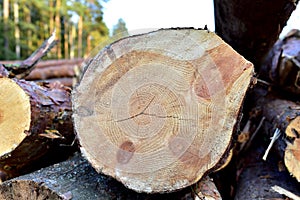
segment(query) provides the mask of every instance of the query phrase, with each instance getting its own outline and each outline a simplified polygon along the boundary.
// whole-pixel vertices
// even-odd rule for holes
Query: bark
[[[76,33],[76,29],[74,24],[71,25],[69,36],[70,34],[69,40],[70,38],[69,44],[70,42],[70,59],[74,59],[75,55],[75,43]]]
[[[36,64],[36,68],[40,68],[51,67],[57,66],[58,67],[62,65],[73,65],[80,66],[84,59],[80,58],[77,58],[73,59],[68,59],[52,60],[45,60],[40,62]]]
[[[272,48],[272,49],[268,54],[260,70],[260,78],[265,80],[274,86],[286,91],[292,94],[299,96],[300,94],[300,30],[291,30],[282,40],[278,40]]]
[[[180,191],[168,194],[156,194],[152,195],[135,192],[126,188],[122,184],[111,178],[97,173],[90,165],[87,161],[78,154],[76,154],[71,159],[37,171],[5,182],[0,185],[0,199],[7,200],[14,200],[18,197],[18,200],[37,199],[67,199],[78,200],[83,199],[87,200],[102,199],[122,199],[131,200],[157,199],[192,200],[196,198],[195,191],[202,189],[202,193],[204,193],[207,199],[213,196],[215,200],[220,199],[216,193],[211,194],[215,189],[211,182],[206,180],[201,186],[193,186],[195,189],[190,188]],[[209,188],[209,192],[202,188]]]
[[[242,57],[213,33],[206,30],[182,29],[167,29],[127,38],[114,43],[98,54],[89,64],[78,87],[74,90],[73,99],[74,122],[82,147],[82,151],[98,172],[102,172],[115,178],[133,190],[150,193],[159,192],[168,192],[180,189],[196,183],[199,179],[220,166],[220,162],[230,148],[232,135],[238,125],[240,110],[245,93],[251,81],[253,73],[253,65]]]
[[[64,25],[63,23],[64,29],[64,58],[67,59],[69,58],[69,33],[68,35],[69,31],[69,22],[67,18],[65,16],[64,19]]]
[[[14,19],[15,35],[15,40],[16,44],[15,49],[17,59],[20,59],[21,48],[20,45],[20,36],[19,19],[19,2],[17,1],[15,2],[14,3]]]
[[[82,12],[79,16],[78,27],[78,44],[77,49],[78,47],[78,53],[77,57],[80,58],[83,56],[83,19]]]
[[[42,84],[42,85],[46,84],[53,85],[51,84],[56,84],[58,82],[63,85],[67,87],[71,88],[78,83],[78,79],[76,78],[68,77],[64,77],[62,78],[54,78],[42,80],[37,80],[33,81],[36,82],[38,84]]]
[[[46,40],[45,40],[41,46],[25,60],[20,62],[21,63],[9,64],[2,64],[2,66],[6,68],[6,69],[9,73],[9,77],[13,77],[22,78],[26,77],[34,68],[37,62],[39,62],[42,57],[46,55],[49,50],[55,46],[56,42],[55,37],[55,33],[54,33]]]
[[[254,113],[258,113],[266,119],[263,126],[268,138],[273,136],[274,133],[277,128],[281,131],[281,135],[275,143],[272,148],[276,151],[278,155],[285,164],[290,173],[300,182],[300,155],[298,150],[300,145],[300,135],[299,137],[300,129],[300,104],[292,101],[281,99],[277,96],[272,95],[265,90],[257,88],[253,96],[255,104]]]
[[[9,52],[9,0],[4,0],[3,3],[3,14],[4,30],[4,53],[6,58],[8,58]]]
[[[296,7],[298,0],[294,1],[278,0],[272,1],[256,0],[258,1],[246,0],[241,1],[239,0],[214,0],[216,33],[220,36],[236,50],[252,62],[253,62],[256,67],[259,67],[264,57],[268,52],[269,50],[277,40],[281,32],[292,12]]]
[[[34,69],[30,72],[28,76],[25,77],[25,80],[35,81],[33,82],[41,83],[45,82],[50,83],[56,82],[58,81],[65,86],[69,87],[73,87],[73,85],[77,84],[79,80],[79,74],[81,73],[82,69],[81,63],[83,62],[83,59],[74,59],[70,60],[64,59],[66,60],[51,60],[41,61],[34,65]],[[9,72],[3,67],[9,68],[7,66],[19,66],[22,61],[1,61],[2,65],[3,63],[2,68],[0,66],[0,74],[5,74],[4,77],[8,76]],[[31,69],[28,65],[28,69],[31,70]],[[2,70],[4,72],[1,72],[1,68]],[[18,69],[17,67],[15,68]]]
[[[57,66],[53,66],[40,68],[36,67],[29,75],[24,78],[27,80],[44,80],[54,78],[70,77],[71,78],[76,76],[76,66],[72,65],[65,64],[63,65]]]
[[[287,171],[282,168],[282,162],[276,155],[271,153],[268,157],[268,161],[263,161],[262,159],[265,150],[267,146],[264,140],[264,131],[258,132],[258,134],[247,154],[242,157],[239,161],[237,175],[238,182],[236,190],[235,200],[242,200],[265,199],[275,199],[282,200],[287,199],[286,197],[273,190],[272,187],[276,185],[281,187],[291,192],[296,195],[300,195],[299,187],[299,183],[292,179]]]
[[[23,174],[59,160],[68,156],[68,153],[72,152],[77,147],[71,145],[75,139],[71,117],[71,109],[70,90],[60,84],[56,84],[40,86],[34,83],[23,80],[10,79],[4,77],[0,79],[0,91],[1,95],[0,100],[2,106],[0,110],[0,133],[1,137],[0,144],[0,172],[2,180],[8,179]]]
[[[61,0],[56,0],[56,3],[55,8],[56,6],[55,15],[55,27],[57,32],[57,36],[58,36],[60,42],[57,45],[56,49],[57,53],[57,57],[58,59],[62,58],[61,45],[61,40],[62,42],[61,35],[61,21],[60,17],[61,18],[60,14],[61,4],[62,3]]]

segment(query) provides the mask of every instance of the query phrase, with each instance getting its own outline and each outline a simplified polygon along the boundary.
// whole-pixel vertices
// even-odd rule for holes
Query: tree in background
[[[125,37],[129,35],[126,25],[125,21],[121,18],[117,21],[119,22],[115,25],[114,25],[112,34],[113,38],[119,39],[120,38]]]
[[[59,43],[47,56],[51,58],[66,58],[83,57],[89,51],[104,40],[108,39],[109,32],[103,20],[103,8],[101,4],[107,0],[33,0],[29,1],[25,0],[0,0],[0,60],[24,59],[30,55],[51,33],[55,29]]]

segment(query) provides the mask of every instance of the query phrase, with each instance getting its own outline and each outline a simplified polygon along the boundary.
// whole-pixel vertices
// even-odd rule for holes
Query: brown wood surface
[[[78,79],[74,77],[73,78],[71,77],[65,77],[61,78],[54,78],[42,80],[35,80],[33,81],[40,85],[49,84],[49,85],[56,84],[58,82],[63,85],[67,87],[68,87],[72,88],[78,81]]]
[[[71,118],[71,108],[70,89],[58,84],[40,86],[33,82],[6,78],[0,78],[0,91],[1,95],[0,100],[1,104],[0,115],[0,170],[1,180],[5,180],[38,168],[40,166],[55,162],[63,157],[66,157],[74,149],[71,145],[75,138],[73,131],[73,126]]]
[[[195,185],[180,191],[168,194],[153,194],[137,193],[124,187],[122,184],[111,178],[97,173],[83,157],[82,157],[77,153],[73,157],[65,161],[46,168],[41,169],[32,173],[4,182],[0,185],[0,200],[25,200],[32,199],[71,200],[108,200],[113,199],[136,200],[142,200],[146,199],[151,200],[162,199],[185,200],[191,200],[200,199],[197,197],[208,199],[220,200],[220,196],[217,191],[213,183],[208,177],[198,185]]]
[[[32,71],[29,75],[24,78],[27,80],[43,80],[53,78],[71,77],[75,77],[76,76],[75,69],[74,71],[75,67],[74,65],[62,65],[58,66],[53,66],[41,68],[37,68]]]
[[[133,190],[150,193],[155,192],[168,192],[183,188],[195,183],[203,176],[219,166],[219,162],[230,148],[232,135],[236,128],[242,103],[253,74],[253,65],[242,57],[215,34],[206,30],[182,29],[167,29],[123,39],[110,45],[96,56],[86,69],[80,84],[73,92],[74,124],[82,146],[81,150],[97,171],[112,176]]]
[[[216,33],[247,59],[254,63],[255,67],[258,69],[264,57],[268,52],[269,50],[277,40],[281,32],[292,12],[296,7],[298,0],[293,1],[279,0],[268,1],[262,0],[252,1],[254,0],[215,0],[214,3]]]

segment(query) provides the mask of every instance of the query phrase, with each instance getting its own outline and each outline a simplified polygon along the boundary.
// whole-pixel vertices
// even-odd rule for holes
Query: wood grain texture
[[[245,93],[250,83],[253,72],[253,65],[242,57],[213,33],[206,30],[182,29],[167,29],[122,39],[108,46],[99,53],[88,66],[79,85],[73,92],[73,115],[75,127],[82,146],[81,150],[97,171],[107,174],[115,178],[133,190],[150,193],[157,192],[168,192],[183,188],[196,182],[204,175],[215,167],[228,149],[237,120]]]

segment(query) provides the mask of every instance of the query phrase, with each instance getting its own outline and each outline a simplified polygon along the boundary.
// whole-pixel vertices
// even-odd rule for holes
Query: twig
[[[287,196],[287,197],[292,199],[295,200],[300,200],[300,197],[285,189],[279,186],[276,185],[271,187],[272,189],[280,194]]]
[[[25,60],[20,63],[12,64],[7,64],[3,65],[9,73],[9,77],[15,77],[19,79],[26,77],[34,68],[36,63],[44,56],[46,55],[48,51],[52,49],[57,43],[57,40],[55,40],[55,29],[54,31],[50,37],[46,40],[43,43],[32,55]]]
[[[264,159],[266,162],[267,155],[268,157],[269,152],[275,141],[279,138],[280,134],[281,134],[279,129],[277,127],[276,129],[269,145],[263,157],[263,161]]]
[[[267,86],[271,86],[272,84],[268,82],[261,79],[257,79],[257,83],[260,83]]]
[[[262,117],[262,118],[259,123],[259,124],[252,135],[251,136],[247,143],[244,145],[243,144],[241,150],[245,149],[244,150],[246,151],[252,143],[253,140],[256,136],[262,126],[265,119],[265,117]]]

